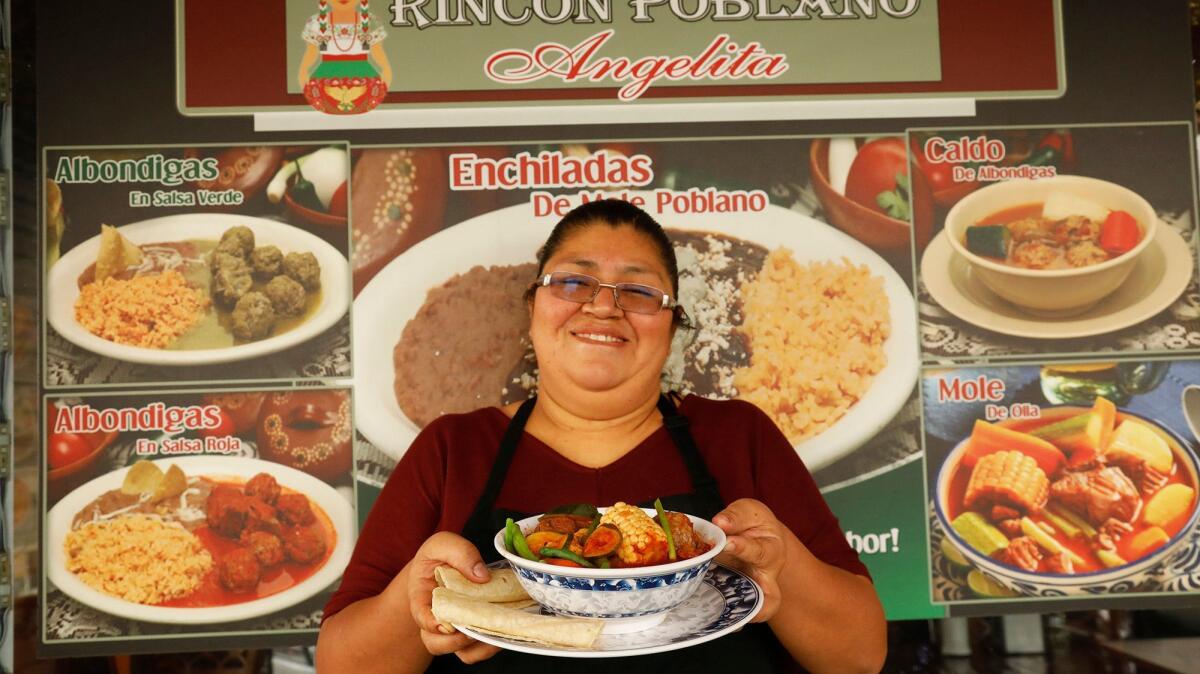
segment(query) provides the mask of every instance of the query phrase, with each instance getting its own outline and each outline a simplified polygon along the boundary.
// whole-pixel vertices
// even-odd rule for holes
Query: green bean
[[[668,553],[670,561],[675,561],[677,557],[670,525],[663,508],[660,498],[656,498],[654,503],[656,511],[660,524],[664,530],[668,545]]]
[[[574,553],[569,550],[557,548],[543,547],[541,552],[544,557],[553,557],[568,560],[576,563],[583,567],[590,568],[595,568],[593,564],[582,557]]]
[[[518,555],[531,561],[539,561],[538,557],[532,553],[524,536],[520,529],[511,519],[508,519],[506,528],[511,531],[513,539],[513,545],[515,550]]]

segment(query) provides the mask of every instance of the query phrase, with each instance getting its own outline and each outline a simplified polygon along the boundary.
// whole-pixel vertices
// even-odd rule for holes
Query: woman
[[[309,18],[302,32],[302,39],[308,43],[298,70],[298,81],[307,101],[317,110],[332,114],[359,114],[375,108],[386,95],[392,76],[391,67],[382,44],[388,33],[370,14],[367,0],[334,0],[332,9],[328,0],[319,0],[317,13]],[[379,67],[378,72],[371,60]]]
[[[791,445],[765,414],[746,402],[685,397],[679,406],[659,393],[660,374],[683,311],[670,307],[679,282],[672,246],[660,227],[643,211],[621,200],[603,200],[579,206],[560,221],[538,254],[539,276],[529,292],[530,334],[539,365],[538,397],[524,403],[441,417],[424,429],[395,470],[369,516],[339,590],[328,604],[316,654],[319,672],[410,672],[429,671],[585,671],[786,671],[799,665],[818,672],[879,670],[886,650],[885,621],[871,582]],[[434,568],[445,563],[480,583],[489,578],[481,554],[495,557],[490,541],[507,516],[522,517],[565,502],[646,503],[658,495],[670,509],[711,519],[728,534],[728,545],[718,561],[746,570],[764,589],[765,604],[754,625],[735,634],[683,650],[633,658],[566,661],[505,651],[441,629],[430,610]]]

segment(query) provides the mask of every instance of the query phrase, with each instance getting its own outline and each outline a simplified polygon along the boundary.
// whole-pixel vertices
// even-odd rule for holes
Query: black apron
[[[801,671],[765,624],[748,624],[738,632],[692,647],[655,654],[614,658],[565,658],[535,655],[506,650],[481,663],[466,666],[454,654],[435,657],[427,672],[485,674],[496,672],[520,674],[634,674],[638,672],[702,674],[709,672],[736,672],[742,674]],[[508,425],[486,486],[462,532],[489,563],[500,558],[492,544],[495,533],[505,526],[505,518],[522,519],[531,515],[497,508],[495,504],[537,398],[532,398],[522,404]],[[688,422],[670,398],[661,395],[658,404],[666,430],[682,456],[692,482],[693,492],[662,497],[664,508],[695,515],[710,520],[724,508],[715,480],[709,472],[688,428]],[[640,506],[653,507],[651,502]]]

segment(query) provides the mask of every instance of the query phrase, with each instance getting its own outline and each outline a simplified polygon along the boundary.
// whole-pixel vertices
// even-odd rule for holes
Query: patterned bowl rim
[[[531,561],[507,551],[504,544],[504,529],[500,530],[494,537],[494,547],[501,556],[515,567],[549,575],[576,578],[607,579],[630,579],[655,577],[675,574],[703,564],[715,558],[725,547],[726,537],[722,529],[706,520],[689,514],[687,516],[692,522],[694,529],[706,540],[713,543],[712,548],[704,554],[688,559],[670,563],[643,567],[608,569],[595,569],[566,567]],[[515,522],[523,531],[534,526],[542,514],[538,514]],[[655,517],[655,510],[648,508],[641,509],[652,517]],[[606,511],[607,507],[597,508],[602,513]]]
[[[1074,574],[1030,573],[1000,563],[974,549],[951,527],[943,505],[943,494],[947,491],[953,467],[957,468],[969,440],[969,435],[954,447],[939,468],[932,500],[938,521],[945,535],[955,547],[977,566],[995,576],[1028,584],[1056,587],[1070,587],[1117,581],[1148,569],[1158,562],[1167,559],[1174,554],[1182,543],[1188,540],[1200,517],[1200,504],[1194,503],[1192,513],[1179,531],[1160,548],[1152,553],[1118,567]],[[1182,451],[1191,472],[1194,495],[1200,492],[1200,462],[1193,447],[1180,435],[1155,418],[1118,408],[1118,412],[1124,416],[1133,417],[1150,424],[1170,436]],[[1074,405],[1044,405],[1043,409],[1077,409],[1085,411],[1091,408]]]

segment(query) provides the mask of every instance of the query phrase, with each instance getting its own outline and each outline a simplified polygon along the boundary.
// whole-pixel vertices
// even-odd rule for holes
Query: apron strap
[[[464,528],[464,533],[490,530],[490,513],[503,485],[528,419],[534,408],[536,401],[536,395],[523,402],[508,424],[487,482],[481,495]]]
[[[666,395],[659,395],[658,408],[663,418],[663,424],[680,453],[690,476],[696,497],[710,512],[702,514],[709,519],[724,508],[724,502],[720,495],[716,480],[709,471],[689,429],[689,421],[679,411],[672,399]]]

